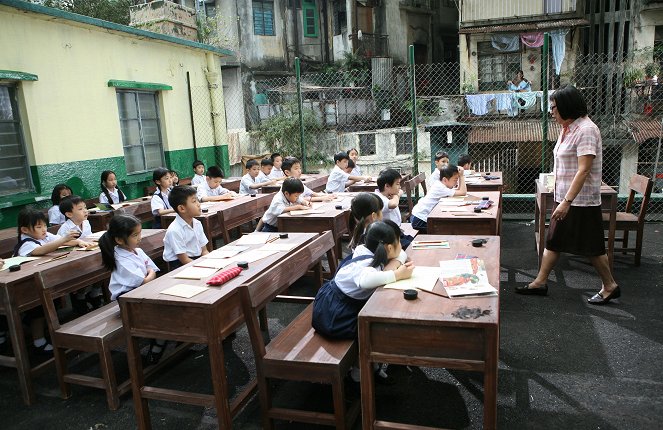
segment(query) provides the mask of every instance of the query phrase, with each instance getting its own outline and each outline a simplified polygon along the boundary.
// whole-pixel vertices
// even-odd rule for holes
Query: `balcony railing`
[[[385,57],[389,55],[389,36],[380,34],[366,33],[358,34],[350,34],[350,40],[357,40],[357,46],[358,52],[368,58],[375,57]]]
[[[463,23],[479,21],[499,20],[530,17],[544,19],[546,16],[572,13],[576,12],[576,0],[463,0],[461,8],[461,17]]]

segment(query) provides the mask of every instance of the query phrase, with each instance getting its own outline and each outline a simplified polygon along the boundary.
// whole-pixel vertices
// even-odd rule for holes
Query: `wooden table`
[[[13,227],[0,230],[0,258],[8,258],[12,256],[14,247],[18,244],[18,232],[16,227]]]
[[[91,224],[92,232],[103,231],[108,229],[108,225],[113,215],[122,213],[136,216],[142,223],[145,222],[152,221],[154,217],[151,211],[151,197],[142,197],[123,202],[124,206],[112,211],[106,211],[94,210],[88,214],[88,220]]]
[[[273,198],[274,194],[259,194],[254,196],[238,196],[231,200],[216,202],[209,204],[202,204],[209,210],[196,217],[202,224],[203,229],[208,240],[208,249],[213,251],[213,238],[222,237],[225,244],[230,243],[230,231],[233,229],[262,216],[269,206]],[[163,228],[167,228],[175,219],[175,213],[161,216]]]
[[[547,215],[552,213],[552,209],[554,204],[554,192],[548,189],[539,180],[535,180],[536,189],[535,208],[535,244],[537,249],[539,266],[540,266],[545,246],[547,221]],[[618,192],[606,184],[602,184],[601,189],[601,204],[603,212],[609,212],[609,223],[607,247],[607,253],[611,270],[613,266],[614,252],[614,246],[616,226],[616,219]]]
[[[495,172],[490,172],[490,176],[485,174],[489,172],[477,172],[481,174],[481,179],[476,182],[475,183],[476,177],[471,177],[469,178],[472,183],[467,182],[468,177],[465,176],[468,193],[472,192],[481,191],[503,191],[503,175],[501,171]],[[498,177],[498,179],[494,179],[486,180],[484,176]]]
[[[499,346],[499,296],[480,298],[450,299],[433,295],[420,291],[416,300],[411,301],[403,300],[403,291],[380,288],[372,296],[359,314],[359,340],[363,429],[384,428],[414,429],[422,427],[379,421],[376,416],[374,380],[371,363],[389,363],[482,372],[484,383],[484,406],[483,429],[495,429],[497,422],[497,373]],[[445,236],[419,235],[416,240],[449,240],[450,249],[408,250],[408,254],[417,266],[438,266],[440,260],[453,260],[458,252],[483,258],[490,283],[499,291],[500,237],[491,236],[483,247],[473,248],[470,241],[478,236]],[[463,318],[457,312],[463,308],[479,308],[481,312],[490,312],[475,318]],[[438,281],[434,291],[439,292],[443,289]]]
[[[338,259],[342,259],[341,235],[349,232],[348,224],[350,213],[350,202],[354,194],[346,193],[339,193],[337,199],[330,202],[312,204],[312,208],[324,210],[324,213],[318,213],[307,215],[293,216],[288,213],[284,213],[277,218],[277,227],[280,232],[310,232],[319,233],[329,230],[332,232],[336,246],[335,252]],[[335,209],[340,205],[343,209]]]
[[[362,182],[357,182],[347,188],[349,192],[374,192],[379,189],[376,181],[366,182],[360,181]]]
[[[221,185],[223,188],[227,189],[236,193],[239,193],[239,190],[241,181],[241,177],[230,177],[222,180]]]
[[[329,175],[315,174],[303,174],[300,178],[304,184],[314,192],[319,192],[324,191],[326,186]],[[280,191],[281,187],[281,181],[279,184],[274,186],[268,186],[260,188],[260,193],[269,193],[276,192]]]
[[[219,287],[210,287],[205,291],[190,298],[182,298],[159,293],[164,290],[178,284],[205,286],[206,280],[190,280],[176,279],[169,275],[160,277],[153,281],[120,297],[120,302],[123,322],[128,338],[128,357],[138,429],[151,429],[148,400],[159,400],[216,408],[219,429],[231,429],[232,418],[256,388],[255,379],[233,403],[229,404],[222,340],[239,328],[244,322],[240,295],[237,288],[262,273],[265,269],[279,265],[284,256],[305,246],[315,238],[317,234],[304,233],[289,235],[288,239],[278,239],[276,243],[296,243],[296,247],[287,252],[281,252],[253,263],[239,276]],[[213,394],[194,393],[177,390],[146,386],[139,348],[139,338],[153,338],[208,344]],[[195,263],[190,263],[171,273],[176,273]],[[258,248],[263,245],[254,245],[250,248]]]
[[[72,251],[66,258],[42,265],[37,264],[62,252],[55,252],[38,260],[27,262],[21,265],[21,270],[16,272],[0,271],[0,314],[7,317],[9,329],[9,335],[12,342],[14,357],[6,356],[0,356],[0,366],[11,367],[18,369],[19,385],[23,400],[28,405],[34,403],[36,397],[32,384],[32,376],[37,374],[54,361],[51,359],[33,368],[30,363],[29,356],[22,324],[21,313],[41,305],[40,296],[35,287],[33,275],[41,270],[60,264],[71,265],[72,273],[76,273],[76,267],[83,265],[94,265],[98,267],[100,272],[105,271],[101,259],[100,251],[94,251]],[[165,235],[165,230],[142,230],[141,248],[153,259],[161,256],[163,252],[163,239]]]
[[[427,232],[430,234],[448,234],[461,235],[465,234],[482,235],[499,235],[499,231],[501,223],[500,191],[484,191],[479,194],[475,193],[471,194],[479,198],[486,196],[493,202],[492,207],[479,213],[474,213],[473,210],[476,204],[459,207],[465,212],[452,212],[446,210],[455,210],[460,208],[449,206],[444,206],[439,203],[430,213],[427,220]]]

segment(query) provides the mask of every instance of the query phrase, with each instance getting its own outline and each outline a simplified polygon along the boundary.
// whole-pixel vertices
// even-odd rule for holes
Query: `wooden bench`
[[[314,241],[312,245],[288,257],[284,265],[292,270],[269,270],[251,282],[240,287],[240,293],[247,326],[255,356],[259,394],[264,429],[273,430],[273,420],[293,421],[332,426],[338,429],[349,429],[359,414],[360,406],[358,399],[348,406],[345,402],[344,385],[344,378],[358,357],[358,344],[356,340],[339,340],[326,338],[316,333],[311,324],[312,304],[284,329],[266,346],[260,329],[258,313],[279,294],[307,272],[310,265],[301,263],[307,261],[317,264],[325,253],[334,248],[334,240],[331,232],[327,231]],[[334,413],[327,413],[286,408],[273,407],[270,379],[313,382],[331,385],[334,409]]]

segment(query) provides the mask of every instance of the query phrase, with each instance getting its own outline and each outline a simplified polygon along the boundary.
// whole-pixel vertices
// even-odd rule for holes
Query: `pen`
[[[421,289],[417,288],[417,290],[425,292],[429,294],[430,294],[441,297],[445,298],[449,298],[446,296],[442,295],[442,294],[427,290],[423,289]]]
[[[435,244],[448,243],[448,241],[446,240],[435,240],[433,241],[416,241],[412,242],[413,245],[422,244]]]
[[[41,265],[57,260],[62,259],[68,256],[69,252],[66,253],[58,256],[57,256],[42,262],[40,262],[34,265],[37,266]]]

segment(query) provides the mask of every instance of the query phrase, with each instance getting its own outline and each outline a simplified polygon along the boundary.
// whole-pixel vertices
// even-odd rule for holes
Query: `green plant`
[[[645,65],[644,70],[645,76],[649,78],[656,76],[660,73],[660,66],[658,63],[654,62],[650,62]]]
[[[270,152],[278,152],[295,156],[301,159],[300,132],[300,126],[296,103],[291,103],[283,106],[281,112],[262,122],[257,131],[258,138],[263,141]],[[316,116],[313,110],[304,108],[302,111],[304,132],[304,144],[306,148],[313,148],[315,144],[319,141],[324,131],[324,128]]]
[[[644,73],[642,69],[635,67],[631,66],[627,66],[624,70],[623,77],[624,87],[631,87],[638,82],[644,80]]]

